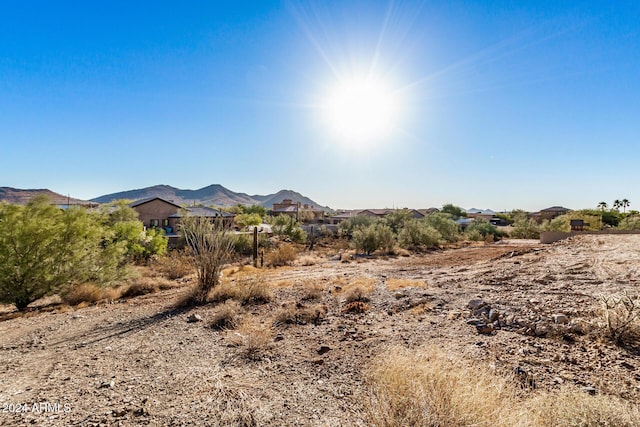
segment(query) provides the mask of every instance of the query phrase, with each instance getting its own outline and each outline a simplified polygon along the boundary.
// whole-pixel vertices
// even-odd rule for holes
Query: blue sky
[[[334,208],[399,207],[425,208],[451,202],[465,207],[538,210],[555,204],[577,209],[627,197],[633,209],[640,207],[640,181],[637,164],[640,157],[640,2],[487,1],[355,1],[281,2],[265,1],[142,2],[0,2],[0,186],[46,188],[81,199],[158,184],[194,189],[216,183],[235,191],[261,195],[291,188]],[[341,81],[362,74],[383,80],[397,100],[392,127],[374,140],[355,143],[337,135],[323,114],[326,97]]]

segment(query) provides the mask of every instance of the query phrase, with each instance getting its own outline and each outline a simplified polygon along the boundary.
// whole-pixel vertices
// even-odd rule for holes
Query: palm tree
[[[607,207],[608,206],[606,202],[603,201],[598,204],[598,208],[600,208],[603,212]]]
[[[620,200],[616,199],[613,204],[613,208],[617,210],[619,210],[620,207],[622,207],[622,202]]]
[[[630,205],[630,204],[629,200],[625,198],[626,199],[623,199],[621,203],[621,207],[623,207],[623,213],[626,213],[626,207],[629,207]]]

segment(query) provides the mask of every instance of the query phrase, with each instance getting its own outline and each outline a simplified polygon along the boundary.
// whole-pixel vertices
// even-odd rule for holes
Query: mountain
[[[300,202],[302,205],[307,204],[307,205],[326,210],[330,210],[330,208],[324,206],[320,206],[318,203],[303,195],[299,193],[292,190],[281,190],[274,194],[263,196],[258,195],[250,196],[254,199],[258,201],[263,206],[268,207],[272,207],[273,203],[278,203],[285,199],[290,199],[294,202]]]
[[[45,195],[51,200],[53,204],[60,205],[65,205],[69,204],[74,205],[91,205],[92,202],[73,198],[59,194],[47,189],[18,189],[10,187],[0,187],[0,201],[2,201],[14,204],[26,204],[34,197],[41,195]]]
[[[305,196],[291,190],[282,190],[277,193],[268,195],[256,195],[250,196],[245,193],[236,193],[217,183],[197,190],[181,189],[166,185],[160,185],[139,189],[131,190],[100,196],[90,200],[99,203],[107,203],[114,200],[123,199],[137,200],[149,198],[158,197],[184,205],[196,205],[201,204],[207,206],[232,206],[239,203],[245,205],[261,205],[270,209],[274,203],[280,202],[284,199],[290,199],[295,202],[317,207],[321,209],[330,210],[330,208],[322,206]]]

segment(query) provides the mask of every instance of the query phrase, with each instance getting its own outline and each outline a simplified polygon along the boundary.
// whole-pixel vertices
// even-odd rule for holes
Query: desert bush
[[[436,348],[424,348],[414,351],[401,348],[394,348],[377,358],[368,374],[369,394],[369,401],[365,402],[371,423],[376,426],[394,427],[409,426],[495,426],[499,425],[510,426],[516,425],[513,415],[517,413],[511,405],[515,397],[515,389],[509,381],[475,367],[466,366],[460,362],[448,357]]]
[[[103,289],[96,284],[88,283],[83,283],[81,284],[77,284],[69,287],[64,291],[60,295],[63,302],[70,305],[77,305],[83,302],[92,303],[100,301],[103,297]]]
[[[497,374],[482,366],[465,362],[445,354],[440,350],[434,347],[411,350],[395,347],[379,355],[367,373],[368,395],[365,404],[371,424],[375,426],[395,427],[406,426],[488,426],[505,427],[510,426],[535,427],[558,426],[613,426],[627,427],[640,425],[640,412],[637,406],[618,398],[604,395],[591,396],[586,393],[569,388],[556,392],[546,392],[531,394],[523,394],[515,378]]]
[[[488,236],[491,236],[491,240],[498,240],[505,235],[496,227],[485,220],[476,218],[466,227],[465,233],[467,237],[478,233],[482,236],[482,240],[486,240]]]
[[[443,236],[433,227],[424,221],[416,220],[412,220],[404,223],[404,227],[400,231],[398,238],[399,243],[401,247],[413,249],[423,247],[429,248],[438,246]]]
[[[273,298],[273,293],[268,283],[253,277],[242,279],[235,282],[224,282],[212,290],[208,297],[208,301],[215,302],[223,302],[232,299],[243,305],[256,304],[262,304],[270,302]]]
[[[129,298],[148,294],[157,292],[159,288],[158,284],[152,280],[142,278],[137,280],[132,281],[121,293],[121,297],[125,298]]]
[[[303,256],[298,259],[298,263],[303,266],[311,266],[316,264],[318,259],[314,256],[306,255],[304,256]]]
[[[392,251],[395,244],[395,239],[391,228],[383,223],[378,222],[366,227],[358,227],[353,232],[351,244],[358,251],[362,251],[369,255],[379,249],[388,252]]]
[[[640,296],[632,296],[625,292],[624,293],[611,295],[604,295],[600,297],[602,318],[602,328],[606,337],[621,345],[636,343],[640,338]]]
[[[104,223],[103,217],[78,206],[63,211],[50,204],[46,197],[36,197],[25,206],[0,203],[0,303],[13,303],[21,312],[33,301],[64,289],[69,284],[88,282],[104,284],[121,279],[126,273],[124,262],[125,244],[110,241],[113,233]]]
[[[362,215],[356,215],[340,222],[338,225],[338,235],[342,237],[346,237],[351,238],[355,229],[362,228],[366,228],[372,225],[374,221],[371,217],[366,216]]]
[[[404,227],[407,222],[413,221],[413,216],[412,212],[405,208],[393,211],[386,215],[383,219],[383,223],[390,227],[390,228],[394,234],[398,234],[400,230]]]
[[[640,412],[637,406],[616,397],[604,395],[597,395],[593,396],[578,390],[565,390],[558,392],[544,393],[536,396],[527,402],[528,410],[527,422],[535,426],[565,426],[598,427],[604,426],[615,427],[630,427],[640,425]]]
[[[449,214],[445,213],[437,212],[426,216],[426,217],[420,221],[423,222],[437,231],[445,242],[450,243],[454,243],[460,239],[460,233],[458,225]]]
[[[370,309],[370,306],[362,301],[357,300],[349,302],[345,305],[341,311],[344,315],[345,313],[358,314],[364,313]]]
[[[238,298],[240,303],[244,305],[253,304],[264,304],[273,300],[273,294],[268,282],[266,282],[257,278],[250,278],[240,281],[235,285],[240,289],[236,297]]]
[[[241,310],[240,305],[237,301],[229,300],[223,304],[219,305],[216,309],[209,324],[211,328],[216,330],[233,329],[237,327],[241,318],[240,311]]]
[[[533,218],[529,218],[525,212],[521,211],[517,211],[513,217],[513,228],[509,235],[511,238],[522,239],[538,239],[540,236],[540,227],[537,223]]]
[[[565,232],[571,231],[570,220],[569,215],[562,215],[551,220],[544,220],[541,226],[540,229],[544,231]]]
[[[189,275],[193,272],[191,261],[186,251],[180,250],[173,250],[159,259],[160,270],[171,280],[179,279]]]
[[[618,227],[619,229],[626,230],[640,230],[640,215],[628,215],[619,222]]]
[[[262,324],[251,318],[245,320],[230,337],[232,344],[240,348],[242,357],[248,360],[260,360],[272,346],[273,338],[273,333],[272,328],[268,325]]]
[[[303,301],[312,301],[322,299],[323,289],[322,285],[311,283],[306,283],[303,288],[301,299]]]
[[[359,285],[354,286],[350,287],[345,291],[344,295],[344,299],[345,303],[349,303],[358,301],[363,302],[369,302],[369,295],[371,294],[372,290]]]
[[[239,255],[248,256],[252,254],[253,246],[252,236],[248,234],[236,234],[232,236],[233,244],[233,249],[235,253]]]
[[[326,317],[327,311],[326,305],[322,304],[318,304],[310,306],[306,306],[302,304],[290,303],[285,303],[281,309],[275,314],[274,325],[289,324],[298,324],[302,325],[310,323],[314,324],[318,324]]]
[[[306,240],[306,233],[302,230],[301,225],[296,219],[287,215],[280,215],[272,219],[271,224],[274,234],[278,236],[291,238],[290,239],[297,243],[304,243]]]
[[[294,246],[290,244],[284,243],[275,248],[270,251],[266,254],[266,264],[269,266],[276,267],[280,266],[291,265],[295,261],[297,256],[297,252]]]
[[[198,284],[200,292],[196,299],[203,303],[207,300],[210,291],[219,284],[221,271],[224,264],[230,261],[233,255],[233,240],[231,235],[221,219],[217,219],[212,223],[208,218],[183,215],[181,222],[181,230],[184,236],[197,272]]]

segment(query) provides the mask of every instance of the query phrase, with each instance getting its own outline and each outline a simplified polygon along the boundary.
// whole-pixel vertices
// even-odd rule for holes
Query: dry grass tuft
[[[152,279],[144,277],[141,277],[136,279],[126,287],[123,291],[121,295],[122,298],[127,298],[144,295],[157,292],[160,288],[157,282]]]
[[[361,301],[351,301],[353,302],[348,302],[343,308],[340,313],[347,314],[345,313],[356,314],[360,314],[365,312],[369,310],[370,306],[367,304]]]
[[[375,426],[396,427],[412,425],[427,426],[467,426],[524,427],[575,426],[594,427],[598,426],[627,427],[640,425],[640,412],[637,406],[618,398],[602,395],[591,396],[586,393],[574,390],[523,395],[514,379],[498,375],[486,368],[475,364],[469,364],[445,354],[439,349],[432,347],[412,350],[396,347],[378,356],[367,374],[368,394],[365,404],[371,424]]]
[[[212,290],[209,295],[209,300],[213,302],[223,302],[230,299],[234,299],[243,305],[256,304],[264,304],[273,300],[273,293],[268,282],[263,281],[256,277],[248,277],[236,282],[223,282]]]
[[[232,329],[236,328],[239,324],[241,317],[241,306],[237,301],[229,300],[216,308],[209,326],[215,330]]]
[[[268,252],[265,257],[265,262],[267,266],[276,267],[290,265],[296,260],[297,256],[297,251],[295,247],[291,244],[283,243],[279,247]]]
[[[318,263],[318,259],[316,256],[307,255],[300,257],[297,261],[298,264],[304,266],[312,266]]]
[[[366,302],[370,301],[369,296],[371,294],[372,290],[365,288],[364,286],[356,285],[357,286],[349,287],[344,293],[344,299],[346,303],[359,302]]]
[[[161,270],[167,278],[174,280],[182,278],[190,275],[194,272],[190,257],[184,250],[172,250],[158,260]]]
[[[419,287],[425,287],[429,285],[423,280],[401,279],[388,279],[386,282],[386,286],[389,291],[393,291],[405,288],[412,287],[410,288]]]
[[[103,299],[103,289],[98,285],[90,283],[85,283],[72,286],[66,290],[61,294],[61,298],[64,303],[71,305],[77,305],[84,302],[89,304],[98,302]]]
[[[600,326],[605,336],[620,345],[634,344],[640,342],[640,296],[633,296],[626,293],[605,296],[601,296],[601,305],[602,321]]]
[[[273,329],[268,325],[262,324],[254,318],[248,318],[238,328],[236,332],[230,334],[229,338],[232,344],[236,346],[240,349],[240,355],[245,359],[254,361],[262,359],[265,354],[272,348],[273,336]]]
[[[323,294],[324,288],[323,286],[317,283],[309,282],[303,283],[301,301],[313,301],[320,300]]]
[[[565,390],[557,393],[550,392],[535,396],[527,405],[530,409],[528,418],[533,426],[570,426],[593,427],[607,426],[614,427],[630,427],[640,425],[640,410],[637,406],[616,397],[603,395],[592,396],[584,392],[576,390]]]
[[[394,348],[379,357],[369,372],[368,381],[370,389],[370,400],[365,402],[371,423],[375,426],[395,427],[406,426],[516,426],[514,415],[518,413],[511,404],[516,397],[515,386],[510,381],[474,367],[466,366],[460,362],[449,358],[436,348],[422,348],[413,352],[403,348]]]
[[[318,324],[326,317],[328,309],[326,305],[322,304],[316,304],[309,307],[299,303],[288,302],[288,303],[283,304],[282,308],[276,313],[274,323],[275,325],[290,324],[295,324],[304,325],[309,323]]]

